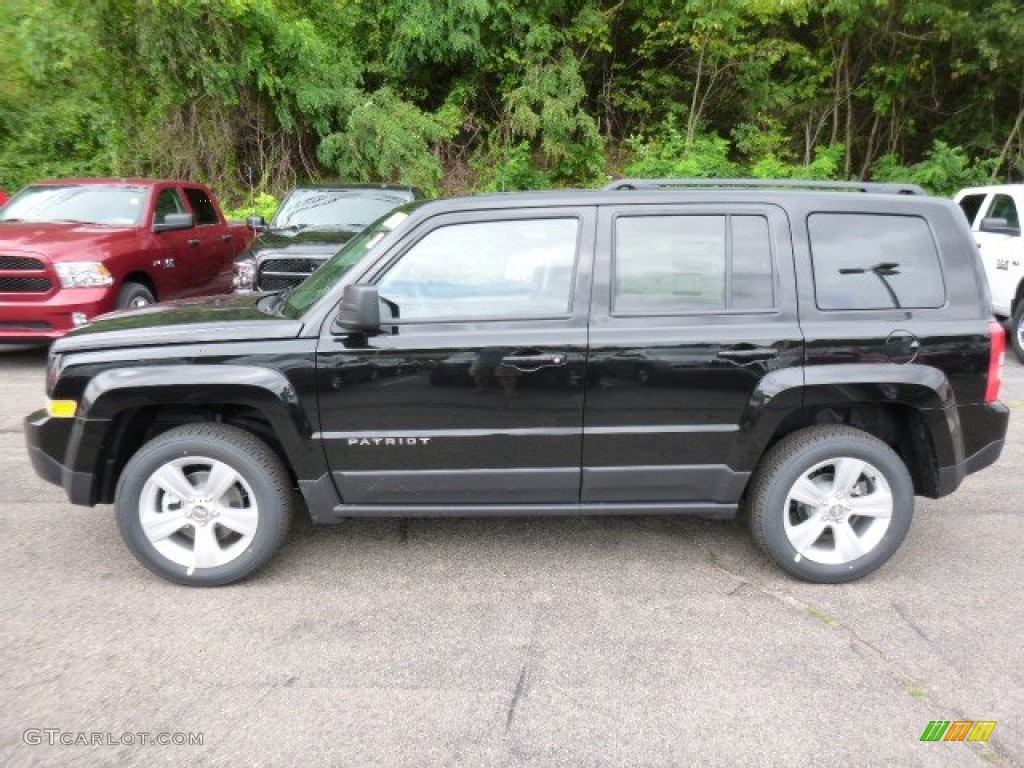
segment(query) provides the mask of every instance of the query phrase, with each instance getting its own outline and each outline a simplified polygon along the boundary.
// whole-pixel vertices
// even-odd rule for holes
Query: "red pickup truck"
[[[244,224],[226,223],[213,193],[204,185],[174,181],[138,179],[74,179],[37,182],[19,191],[0,211],[0,343],[44,341],[57,337],[103,313],[166,300],[232,291],[233,260],[253,240],[254,232]]]

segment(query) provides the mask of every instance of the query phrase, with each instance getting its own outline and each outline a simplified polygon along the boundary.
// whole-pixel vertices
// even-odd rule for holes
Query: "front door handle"
[[[188,246],[195,248],[197,248],[201,245],[201,241],[198,239],[189,239],[187,242]]]
[[[776,358],[779,354],[778,350],[774,348],[758,347],[738,347],[736,348],[724,349],[716,353],[718,357],[724,359],[742,363],[746,363],[766,360]]]
[[[533,371],[546,367],[559,366],[565,365],[567,361],[567,355],[563,353],[524,354],[514,353],[502,357],[502,363],[518,370],[526,372]]]
[[[221,240],[225,242],[229,242],[233,241],[233,235],[229,234],[225,234],[224,236],[223,234]]]

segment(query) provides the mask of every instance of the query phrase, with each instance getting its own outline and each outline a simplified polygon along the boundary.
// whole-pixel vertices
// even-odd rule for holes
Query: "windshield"
[[[298,189],[289,194],[271,223],[270,229],[301,228],[325,228],[362,229],[383,215],[412,199],[411,193],[406,191],[356,188],[352,189]]]
[[[141,224],[148,190],[141,187],[82,184],[78,185],[37,185],[27,187],[17,194],[0,212],[0,221],[13,220],[36,222],[71,222],[118,226],[132,226]]]
[[[297,318],[311,306],[321,299],[349,270],[363,259],[384,237],[408,218],[410,213],[418,204],[410,204],[383,217],[349,241],[343,248],[317,269],[288,295],[282,313],[290,318]]]

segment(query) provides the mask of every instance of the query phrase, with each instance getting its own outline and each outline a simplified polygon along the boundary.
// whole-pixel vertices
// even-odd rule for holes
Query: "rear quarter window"
[[[899,308],[937,308],[944,305],[946,297],[938,251],[929,226],[923,218],[915,216],[844,213],[813,213],[808,218],[816,303],[821,310],[875,310]]]

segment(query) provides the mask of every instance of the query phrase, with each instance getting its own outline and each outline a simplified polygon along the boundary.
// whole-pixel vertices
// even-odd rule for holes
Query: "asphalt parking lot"
[[[136,564],[119,539],[110,507],[72,508],[61,490],[36,478],[25,456],[20,419],[43,402],[43,351],[0,351],[0,609],[0,764],[7,766],[276,766],[923,766],[1024,765],[1024,560],[1024,366],[1008,358],[1003,399],[1014,407],[1007,448],[996,466],[967,480],[955,496],[939,501],[920,499],[908,539],[889,565],[862,581],[842,586],[808,585],[791,580],[757,552],[741,525],[668,518],[364,521],[318,530],[301,521],[272,567],[246,583],[210,591],[165,583]],[[920,742],[932,720],[997,721],[988,742]]]

